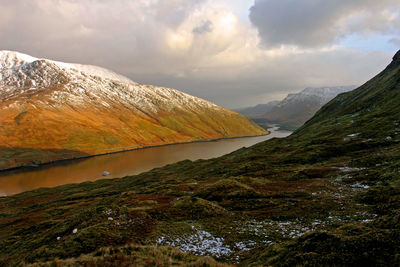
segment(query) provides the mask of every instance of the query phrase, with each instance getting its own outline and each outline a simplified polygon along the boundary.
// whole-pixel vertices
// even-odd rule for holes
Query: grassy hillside
[[[266,131],[236,112],[231,111],[207,101],[170,88],[139,84],[125,77],[100,67],[66,63],[36,58],[13,51],[0,51],[0,169],[43,163],[59,160],[109,153],[152,146],[235,137],[263,135]]]
[[[18,98],[2,102],[0,106],[0,169],[14,167],[32,163],[38,164],[51,161],[113,152],[145,147],[176,143],[232,137],[261,135],[268,133],[241,115],[223,108],[214,108],[197,107],[196,109],[188,107],[181,107],[168,110],[169,106],[159,106],[160,110],[154,114],[148,112],[144,113],[133,105],[129,106],[121,103],[108,101],[108,106],[101,105],[100,101],[84,105],[62,104],[55,102],[51,104],[46,104],[50,97],[48,94],[54,94],[54,87],[34,94],[23,95]],[[126,90],[120,85],[120,90]],[[61,92],[67,89],[61,88]]]
[[[213,160],[184,161],[135,176],[32,191],[9,197],[0,198],[0,262],[4,264],[31,263],[42,264],[56,261],[82,263],[83,257],[87,262],[105,261],[117,264],[120,257],[134,264],[137,258],[153,259],[145,249],[152,247],[172,259],[158,266],[172,266],[177,256],[182,263],[205,266],[216,264],[185,254],[178,256],[171,254],[165,246],[171,246],[198,256],[211,256],[219,262],[244,266],[398,266],[400,261],[400,63],[399,52],[386,70],[354,92],[341,95],[324,107],[314,118],[288,138],[270,140]],[[114,248],[117,256],[109,257]]]

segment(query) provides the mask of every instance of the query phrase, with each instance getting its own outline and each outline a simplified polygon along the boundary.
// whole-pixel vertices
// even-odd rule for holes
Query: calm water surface
[[[137,174],[172,163],[188,159],[191,160],[214,158],[234,151],[243,147],[248,147],[257,143],[276,137],[283,137],[288,136],[291,132],[272,129],[270,135],[264,136],[240,138],[219,140],[214,142],[208,142],[181,144],[143,149],[100,156],[77,160],[71,160],[42,166],[35,168],[23,168],[4,172],[0,172],[0,196],[10,195],[43,187],[53,187],[66,184],[105,179],[102,175],[103,171],[107,171],[111,174],[105,178],[114,178]]]

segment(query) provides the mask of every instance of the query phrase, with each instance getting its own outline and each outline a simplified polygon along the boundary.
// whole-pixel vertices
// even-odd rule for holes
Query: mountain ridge
[[[127,78],[102,68],[65,63],[44,59],[39,59],[15,52],[3,51],[0,55],[0,99],[2,100],[0,112],[0,169],[6,167],[16,167],[33,161],[35,164],[73,157],[79,157],[159,145],[234,137],[266,134],[266,132],[242,116],[208,101],[189,95],[174,89],[149,85],[138,84]]]
[[[4,50],[0,50],[0,67],[9,69],[16,68],[38,61],[51,63],[56,65],[61,68],[68,69],[76,69],[74,70],[85,72],[89,74],[104,78],[107,78],[124,82],[136,84],[137,83],[131,80],[131,79],[107,69],[100,67],[92,65],[87,65],[72,63],[66,63],[59,61],[51,60],[43,58],[38,58],[22,53],[14,51]]]

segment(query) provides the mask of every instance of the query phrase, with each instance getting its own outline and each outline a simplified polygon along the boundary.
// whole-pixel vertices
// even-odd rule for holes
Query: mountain
[[[263,115],[268,112],[273,108],[281,102],[279,101],[272,101],[265,104],[259,104],[253,107],[250,107],[238,109],[233,110],[249,118],[256,118]]]
[[[0,168],[13,167],[33,162],[38,163],[67,158],[72,158],[158,145],[233,137],[260,135],[266,132],[241,115],[204,100],[173,89],[135,83],[129,79],[113,72],[99,67],[65,63],[44,59],[39,59],[16,52],[0,51]]]
[[[262,114],[254,115],[249,115],[245,113],[239,112],[244,115],[252,119],[258,123],[273,123],[292,128],[297,128],[304,124],[309,119],[325,104],[327,103],[339,94],[353,90],[356,86],[341,86],[339,87],[306,88],[299,93],[294,94],[290,94],[283,100],[267,110]]]
[[[398,266],[400,249],[400,50],[385,70],[356,90],[339,95],[319,110],[315,116],[287,138],[269,140],[215,159],[179,162],[135,176],[31,191],[13,196],[0,198],[0,262],[3,266],[30,264],[43,266],[66,265],[149,265],[216,266],[226,264],[245,266]]]

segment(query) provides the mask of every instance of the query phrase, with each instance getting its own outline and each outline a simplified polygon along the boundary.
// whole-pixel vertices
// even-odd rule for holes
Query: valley
[[[208,101],[186,94],[175,89],[139,84],[123,76],[100,67],[60,62],[38,58],[12,51],[0,51],[0,169],[4,169],[29,165],[36,165],[66,159],[77,158],[167,144],[193,142],[235,137],[265,135],[266,131],[240,114],[216,105]]]
[[[270,134],[262,136],[226,139],[204,142],[197,142],[185,144],[179,144],[141,149],[130,151],[92,157],[84,159],[70,160],[48,164],[41,166],[20,168],[13,170],[0,172],[0,196],[6,196],[36,189],[43,187],[52,187],[74,183],[79,183],[104,179],[123,177],[136,174],[169,164],[175,163],[182,160],[192,160],[207,159],[221,156],[232,152],[243,147],[247,147],[272,138],[281,138],[290,134],[290,132],[284,131],[278,131],[277,128],[270,128]],[[105,171],[111,173],[105,177],[101,174]]]
[[[94,0],[1,0],[0,6],[0,267],[306,267],[400,267],[400,1],[228,0],[128,0],[116,1]]]
[[[400,50],[387,68],[365,84],[355,90],[338,96],[320,109],[314,117],[288,137],[280,139],[274,138],[214,159],[190,161],[186,160],[133,176],[36,190],[0,199],[0,261],[3,265],[32,264],[37,266],[127,264],[151,265],[212,266],[236,265],[241,266],[398,266],[400,251],[400,117]]]

